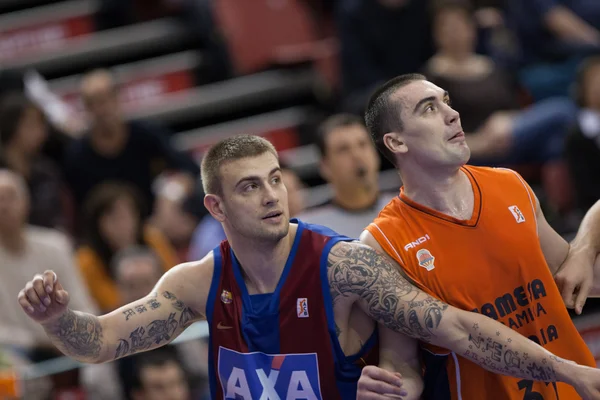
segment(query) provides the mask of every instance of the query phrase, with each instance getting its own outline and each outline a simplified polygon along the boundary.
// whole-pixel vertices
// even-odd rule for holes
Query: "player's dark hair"
[[[369,99],[365,114],[366,125],[372,139],[377,149],[391,162],[396,166],[396,161],[394,155],[386,146],[383,139],[385,134],[395,131],[401,131],[403,128],[403,123],[401,119],[401,111],[400,104],[396,101],[392,99],[392,95],[399,89],[415,81],[426,80],[426,76],[419,74],[404,74],[387,81],[374,92]]]

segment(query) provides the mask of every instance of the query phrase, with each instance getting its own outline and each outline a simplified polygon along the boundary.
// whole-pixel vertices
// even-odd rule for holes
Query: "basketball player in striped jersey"
[[[397,77],[380,87],[371,97],[366,113],[367,126],[378,149],[397,167],[403,182],[399,195],[390,202],[361,236],[361,241],[387,255],[406,279],[431,296],[458,308],[496,320],[561,357],[592,367],[596,362],[571,320],[553,277],[567,257],[570,246],[547,224],[534,193],[520,175],[509,169],[466,166],[470,154],[458,113],[451,107],[449,94],[416,73]],[[559,399],[579,399],[583,396],[566,383],[533,382],[530,378],[510,377],[485,368],[493,359],[478,362],[472,359],[472,350],[489,345],[473,337],[472,344],[466,352],[456,352],[444,346],[423,343],[423,359],[425,363],[424,399]],[[530,354],[520,352],[514,364],[519,366]]]
[[[68,294],[52,270],[34,277],[19,294],[19,303],[30,317],[41,324],[55,345],[67,355],[83,362],[101,363],[161,346],[171,341],[193,322],[206,317],[210,327],[209,369],[213,399],[355,399],[361,367],[378,362],[378,323],[394,333],[382,337],[382,355],[405,354],[404,335],[453,350],[486,369],[526,380],[539,380],[554,386],[557,382],[567,382],[588,399],[600,400],[600,371],[562,359],[498,322],[479,314],[451,307],[418,289],[402,277],[392,262],[369,247],[337,234],[325,227],[288,219],[287,191],[282,182],[277,152],[270,143],[260,137],[243,135],[227,139],[213,146],[203,158],[202,169],[206,208],[223,224],[228,239],[202,260],[177,266],[166,273],[148,296],[106,315],[98,317],[68,309]],[[388,382],[384,393],[399,395],[403,393],[399,383]],[[361,391],[358,398],[367,399],[378,395],[376,388],[370,392]]]

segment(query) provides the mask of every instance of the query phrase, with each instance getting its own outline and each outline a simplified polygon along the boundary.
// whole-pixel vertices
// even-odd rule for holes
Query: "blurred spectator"
[[[214,19],[212,5],[212,0],[101,0],[99,9],[96,15],[96,27],[101,30],[113,28],[170,16],[178,18],[187,29],[193,41],[193,45],[203,50],[204,75],[199,77],[204,81],[212,81],[226,79],[232,76],[232,67],[225,41]]]
[[[29,223],[39,226],[60,229],[72,228],[72,221],[69,221],[70,211],[68,205],[66,189],[63,185],[61,174],[53,162],[40,153],[48,137],[48,127],[44,116],[40,109],[30,101],[22,94],[14,93],[4,97],[0,107],[0,165],[10,169],[22,176],[26,180],[30,194]]]
[[[587,60],[581,65],[576,82],[574,97],[581,109],[578,114],[576,124],[567,139],[565,153],[574,186],[577,206],[582,213],[586,212],[600,197],[600,57],[596,56]]]
[[[103,312],[109,312],[120,306],[122,303],[115,280],[115,271],[110,268],[113,257],[117,252],[133,245],[145,245],[154,250],[160,259],[162,271],[166,271],[178,263],[174,250],[161,232],[144,224],[142,206],[134,189],[126,185],[115,183],[106,183],[97,186],[90,194],[84,206],[85,226],[85,244],[77,250],[77,262],[91,294]]]
[[[186,374],[181,364],[174,354],[170,352],[171,348],[161,348],[135,356],[136,361],[133,373],[133,385],[130,397],[134,400],[192,400],[190,386],[186,379]]]
[[[536,100],[551,96],[568,94],[568,88],[574,76],[577,64],[587,54],[600,51],[600,2],[592,0],[506,0],[507,18],[509,24],[518,37],[521,47],[522,64],[525,68],[521,71],[520,79]]]
[[[189,204],[193,202],[204,208],[202,196],[198,196],[196,192],[196,188],[189,190],[185,188],[184,184],[170,177],[162,179],[155,185],[157,194],[154,212],[149,221],[150,224],[162,232],[168,239],[177,252],[179,261],[186,261],[190,243],[194,231],[204,214],[198,215],[196,204]]]
[[[299,215],[299,219],[309,223],[326,225],[338,233],[354,238],[358,238],[364,228],[370,224],[380,211],[397,193],[383,194],[379,192],[378,180],[380,164],[380,159],[361,117],[345,114],[338,114],[327,119],[319,128],[316,142],[321,153],[320,169],[322,177],[333,187],[333,198],[327,203],[305,211]]]
[[[574,120],[575,106],[569,98],[558,98],[548,99],[534,104],[525,111],[520,111],[517,93],[518,87],[511,75],[497,66],[490,57],[475,54],[475,49],[477,40],[475,23],[470,10],[461,3],[453,2],[439,3],[434,13],[434,37],[438,52],[428,61],[424,72],[433,83],[449,91],[453,108],[460,113],[462,126],[466,133],[472,157],[471,162],[477,164],[504,164],[542,163],[561,159],[564,137]]]
[[[205,214],[202,219],[194,231],[190,245],[188,256],[189,261],[199,260],[203,258],[223,241],[226,239],[221,223],[213,218],[211,214]],[[290,218],[296,217],[304,210],[305,206],[304,190],[305,186],[295,172],[280,162],[282,169],[282,178],[288,193],[288,202]]]
[[[126,121],[121,112],[113,79],[108,71],[99,70],[89,73],[84,77],[81,87],[81,91],[90,118],[91,130],[88,134],[72,143],[67,152],[65,164],[67,179],[79,207],[92,188],[103,181],[118,180],[133,184],[142,194],[145,202],[150,206],[147,211],[153,210],[154,198],[152,187],[153,181],[161,174],[167,171],[178,172],[179,182],[184,182],[184,186],[191,188],[199,173],[199,168],[189,156],[174,149],[169,140],[169,134],[143,122]]]
[[[418,0],[349,0],[336,2],[335,18],[340,38],[344,105],[344,110],[362,115],[371,91],[380,84],[398,75],[413,72],[420,69],[425,61],[432,55],[430,24],[428,10],[428,1]]]
[[[7,170],[0,170],[0,276],[0,302],[3,306],[0,311],[0,344],[11,344],[29,350],[33,350],[41,348],[58,353],[54,348],[39,324],[35,324],[20,308],[16,300],[20,286],[34,275],[52,268],[61,278],[62,285],[68,289],[73,307],[94,314],[98,313],[73,262],[73,255],[70,243],[66,236],[57,231],[27,225],[27,220],[29,201],[26,184],[23,179],[14,173]]]

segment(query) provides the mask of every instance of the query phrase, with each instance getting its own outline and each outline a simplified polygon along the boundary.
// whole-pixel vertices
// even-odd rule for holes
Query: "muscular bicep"
[[[178,266],[164,275],[152,292],[145,297],[122,307],[102,317],[101,321],[108,345],[108,359],[114,359],[160,347],[172,341],[192,323],[205,318],[204,315],[205,311],[200,303],[190,299],[190,294],[202,291],[195,291],[191,284],[185,280],[185,267]]]
[[[373,319],[392,330],[427,342],[431,342],[447,309],[448,305],[422,291],[413,285],[400,274],[397,267],[390,260],[373,249],[363,244],[342,242],[335,245],[331,250],[328,261],[328,276],[332,297],[334,304],[339,301],[354,302]]]
[[[545,259],[552,274],[555,275],[558,271],[563,263],[566,259],[569,252],[569,243],[557,233],[549,224],[545,218],[540,206],[539,200],[536,197],[536,215],[540,245]]]

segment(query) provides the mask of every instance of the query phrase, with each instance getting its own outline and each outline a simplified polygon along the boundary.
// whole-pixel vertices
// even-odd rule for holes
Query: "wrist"
[[[72,312],[71,310],[67,308],[61,313],[51,317],[41,322],[40,323],[44,329],[49,329],[51,330],[57,327],[55,326],[60,323],[60,319]]]
[[[568,384],[572,386],[577,377],[577,372],[579,365],[575,362],[560,358],[552,357],[553,362],[552,367],[554,370],[557,382],[563,382]]]

